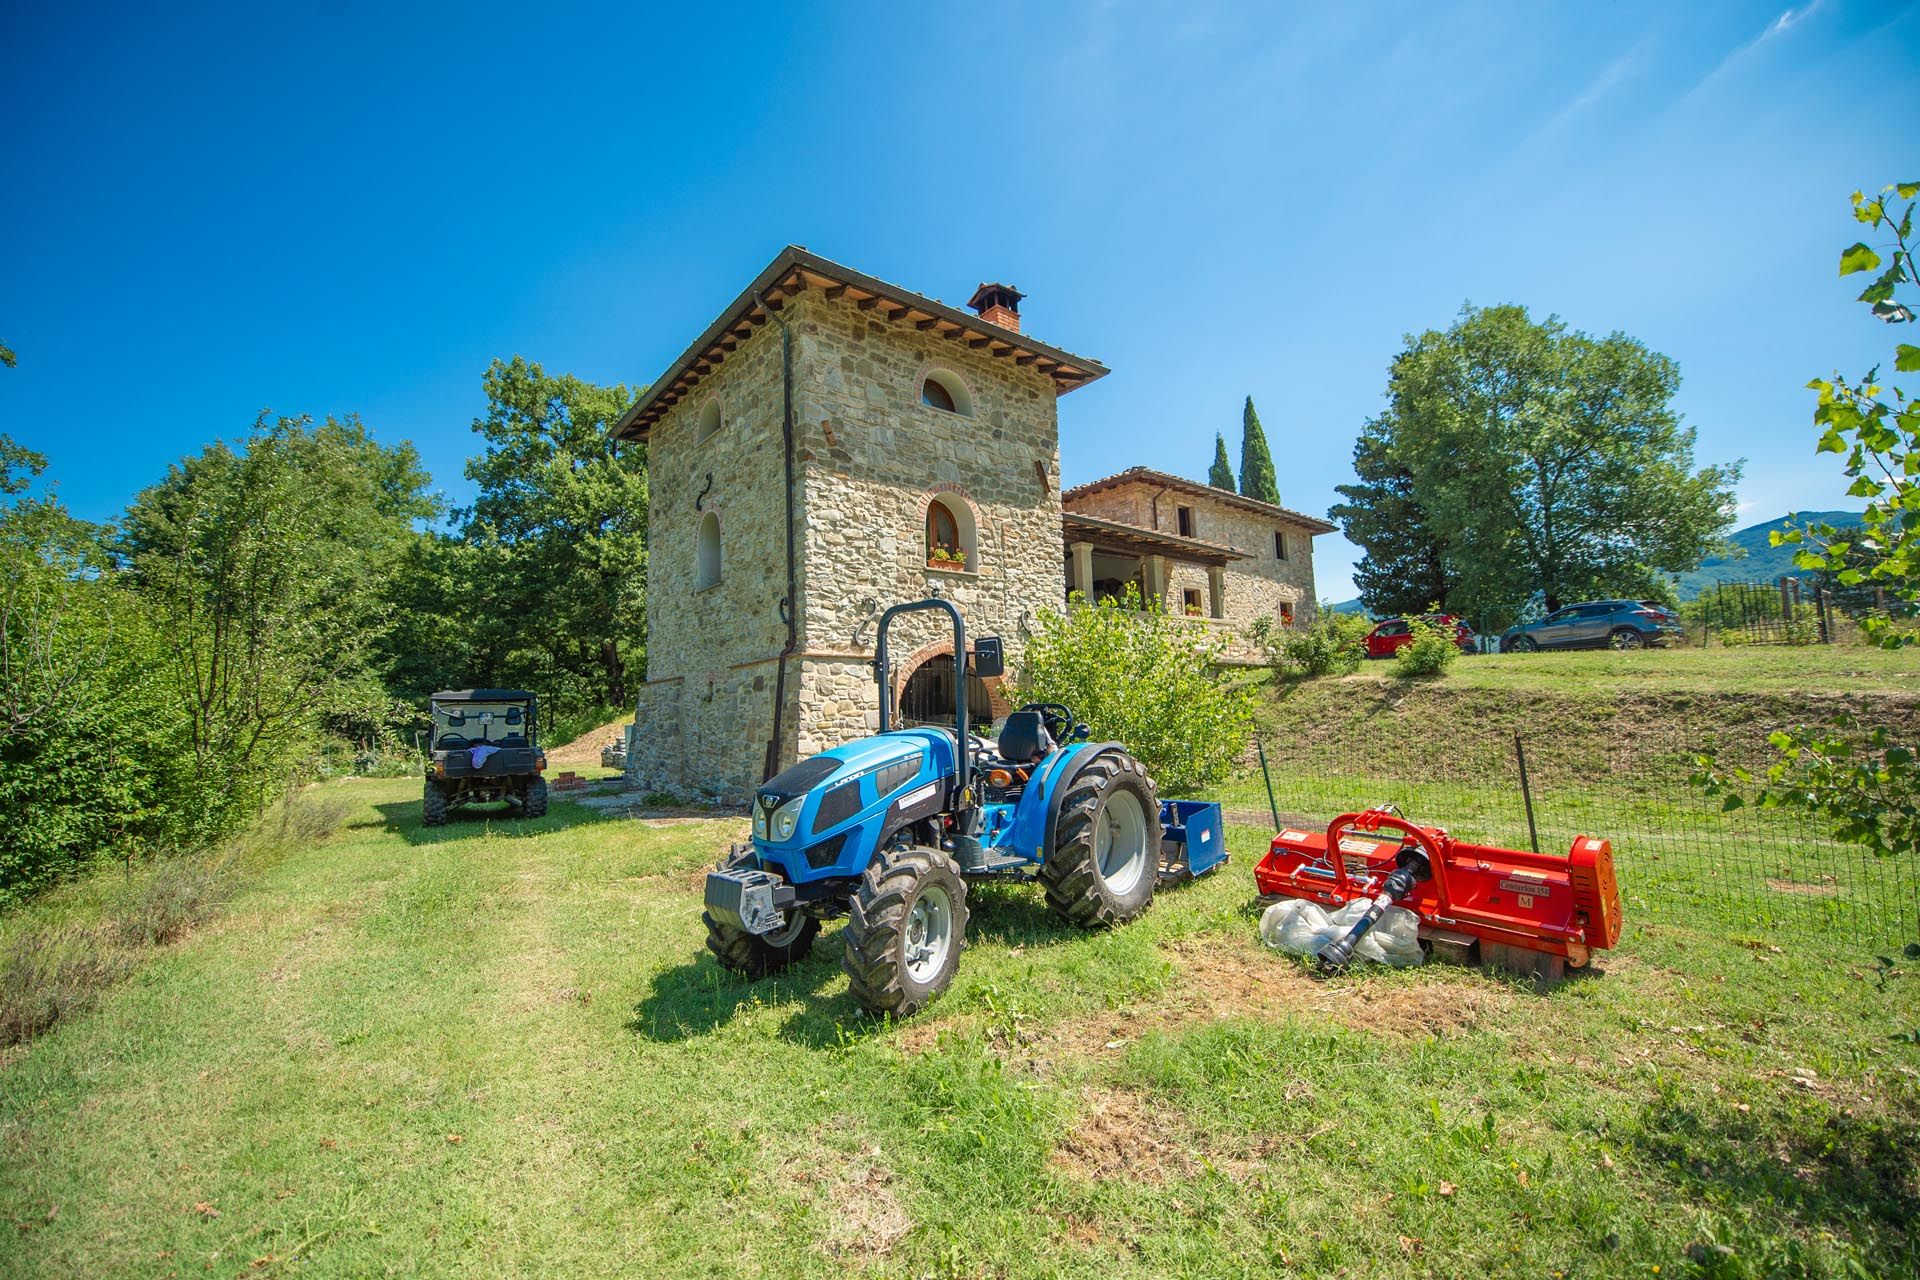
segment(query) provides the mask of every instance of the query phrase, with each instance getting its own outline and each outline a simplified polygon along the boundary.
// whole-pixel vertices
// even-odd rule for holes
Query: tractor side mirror
[[[981,636],[974,641],[969,666],[970,674],[985,679],[1004,675],[1004,656],[1001,638],[997,636]]]

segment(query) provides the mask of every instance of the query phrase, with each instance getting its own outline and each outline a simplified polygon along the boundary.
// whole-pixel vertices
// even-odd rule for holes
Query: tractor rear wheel
[[[449,797],[443,784],[433,779],[429,779],[424,782],[422,813],[422,825],[428,827],[444,826],[447,821],[449,805]]]
[[[524,817],[537,818],[545,816],[548,811],[548,785],[544,777],[536,776],[528,785],[522,795],[522,812]]]
[[[904,1017],[916,1012],[950,986],[963,947],[967,920],[966,885],[948,855],[935,848],[912,847],[882,853],[869,865],[851,899],[844,939],[843,963],[854,999],[869,1011]]]
[[[757,935],[735,926],[719,922],[710,914],[703,912],[703,920],[707,928],[706,946],[724,967],[754,979],[767,977],[803,960],[810,952],[821,926],[816,918],[795,912],[785,929],[769,935]]]
[[[1118,751],[1103,754],[1088,764],[1068,785],[1062,799],[1053,842],[1038,873],[1050,908],[1065,919],[1086,928],[1100,928],[1126,922],[1143,913],[1151,903],[1157,876],[1161,829],[1155,788],[1144,767],[1131,756]]]

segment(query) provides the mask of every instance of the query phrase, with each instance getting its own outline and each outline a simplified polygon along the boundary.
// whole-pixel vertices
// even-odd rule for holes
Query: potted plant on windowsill
[[[952,571],[964,571],[966,564],[964,553],[947,547],[937,547],[929,553],[927,564],[928,568]]]
[[[1203,616],[1203,611],[1200,605],[1190,605],[1185,606],[1184,611],[1187,617],[1199,618]]]

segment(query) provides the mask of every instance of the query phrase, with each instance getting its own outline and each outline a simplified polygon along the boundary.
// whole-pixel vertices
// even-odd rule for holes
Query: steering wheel
[[[1065,743],[1071,740],[1073,732],[1080,727],[1071,710],[1063,704],[1053,703],[1031,703],[1021,706],[1018,710],[1038,712],[1042,717],[1043,723],[1050,736],[1058,743]]]

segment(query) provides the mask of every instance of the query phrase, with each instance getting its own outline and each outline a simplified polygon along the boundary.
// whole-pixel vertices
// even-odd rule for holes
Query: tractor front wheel
[[[707,928],[706,946],[724,967],[754,979],[767,977],[803,960],[809,953],[820,928],[819,920],[795,911],[785,929],[769,935],[756,935],[736,926],[719,922],[710,914],[703,912],[703,920]]]
[[[904,1018],[916,1012],[950,986],[963,947],[967,921],[966,886],[950,858],[937,848],[914,847],[882,853],[868,866],[852,898],[844,934],[843,964],[855,1000],[868,1010]]]
[[[448,817],[449,799],[445,786],[437,780],[429,779],[424,782],[422,813],[422,825],[428,827],[436,827],[445,825]]]
[[[1061,802],[1053,843],[1038,873],[1050,908],[1062,917],[1085,928],[1101,928],[1129,921],[1144,912],[1151,903],[1157,877],[1161,829],[1155,788],[1144,767],[1130,755],[1112,751],[1091,761],[1068,785]]]

